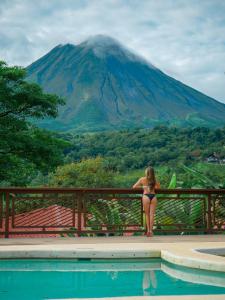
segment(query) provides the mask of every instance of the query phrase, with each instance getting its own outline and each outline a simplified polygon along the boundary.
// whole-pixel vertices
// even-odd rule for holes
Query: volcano
[[[66,105],[59,108],[59,116],[55,119],[45,119],[39,122],[39,126],[50,129],[60,131],[96,131],[129,128],[142,128],[151,127],[160,124],[180,126],[204,126],[217,127],[225,124],[225,104],[219,102],[167,75],[143,58],[133,53],[116,40],[107,36],[98,35],[92,37],[77,45],[70,44],[58,45],[45,55],[27,67],[27,80],[40,84],[46,92],[58,94],[66,99]]]

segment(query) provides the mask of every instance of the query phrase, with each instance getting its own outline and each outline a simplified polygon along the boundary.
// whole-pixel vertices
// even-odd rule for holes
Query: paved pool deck
[[[79,258],[88,258],[92,259],[97,258],[147,258],[154,257],[161,258],[172,263],[193,268],[225,272],[225,257],[199,252],[198,249],[219,249],[225,256],[225,234],[221,235],[203,235],[169,236],[156,236],[149,238],[144,236],[130,237],[100,237],[58,238],[22,238],[0,239],[0,258]]]
[[[4,239],[6,238],[0,238],[0,245],[35,245],[58,244],[84,244],[119,243],[175,243],[198,242],[225,242],[225,232],[224,234],[200,235],[156,235],[148,239],[146,236],[131,236],[127,237],[123,236],[98,237],[71,237],[36,238],[10,238]]]

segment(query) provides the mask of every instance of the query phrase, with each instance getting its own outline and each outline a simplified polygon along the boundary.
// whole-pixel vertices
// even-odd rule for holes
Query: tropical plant
[[[191,187],[210,188],[214,188],[216,189],[221,188],[225,188],[225,180],[222,184],[222,182],[218,182],[210,178],[203,173],[195,169],[184,165],[183,168],[186,172],[192,175],[195,180],[195,185]]]
[[[184,194],[180,194],[178,199],[176,201],[177,196],[176,194],[164,195],[166,194],[157,196],[159,200],[158,202],[156,218],[156,227],[167,230],[168,229],[173,229],[179,230],[185,223],[187,229],[194,229],[203,226],[203,208],[204,202],[203,204],[204,198],[199,197],[199,195],[196,199],[196,195]],[[174,173],[169,184],[168,188],[172,189],[176,188],[177,180],[176,173]]]
[[[58,106],[65,103],[63,99],[55,95],[47,94],[36,84],[25,81],[26,74],[26,70],[19,67],[10,67],[5,63],[0,60],[0,134],[1,138],[0,149],[0,182],[5,185],[25,185],[29,183],[38,171],[46,173],[53,170],[55,167],[63,162],[63,150],[70,144],[64,140],[55,138],[54,134],[42,129],[38,129],[33,122],[37,119],[48,117],[56,118],[58,111]]]

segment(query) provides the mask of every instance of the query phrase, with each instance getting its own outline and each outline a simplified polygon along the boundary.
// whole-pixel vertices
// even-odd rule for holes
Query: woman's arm
[[[155,187],[156,189],[160,189],[160,182],[156,182]]]
[[[141,188],[142,186],[142,178],[140,178],[133,186],[132,188]]]

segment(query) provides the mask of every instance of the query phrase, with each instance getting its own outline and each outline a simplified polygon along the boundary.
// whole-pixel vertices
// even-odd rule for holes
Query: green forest
[[[26,81],[26,72],[23,68],[7,66],[4,62],[0,62],[0,136],[1,140],[0,147],[0,186],[63,186],[86,187],[130,187],[139,177],[144,175],[144,169],[149,165],[153,165],[162,187],[168,187],[172,180],[176,187],[208,187],[212,188],[225,187],[225,128],[210,129],[205,127],[186,128],[159,126],[149,129],[136,129],[96,133],[87,133],[83,134],[54,132],[39,128],[35,125],[37,120],[57,117],[60,106],[65,104],[65,100],[55,95],[45,93],[38,85]],[[210,156],[216,157],[217,161],[207,162]]]
[[[181,187],[204,186],[223,186],[224,182],[225,164],[221,161],[225,156],[225,128],[217,129],[209,129],[204,127],[190,128],[180,128],[172,127],[158,126],[152,129],[141,129],[93,134],[77,135],[73,136],[69,134],[60,136],[72,143],[72,147],[66,151],[68,151],[65,158],[67,164],[84,159],[99,157],[103,159],[104,163],[109,170],[113,171],[117,174],[115,184],[117,186],[130,186],[139,176],[143,176],[145,167],[149,165],[154,166],[162,183],[168,185],[173,174],[175,173]],[[207,159],[212,155],[218,157],[218,162],[209,163]]]

